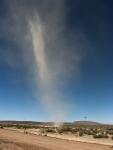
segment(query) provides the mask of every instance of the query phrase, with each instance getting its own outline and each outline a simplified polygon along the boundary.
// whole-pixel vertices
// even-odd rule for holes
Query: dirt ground
[[[14,142],[10,140],[8,140],[0,139],[0,150],[47,150],[47,149],[36,146],[31,145],[22,143]]]
[[[13,131],[4,129],[0,129],[0,150],[113,150],[113,148],[111,146],[107,146],[96,144],[86,143],[78,142],[67,140],[60,139],[49,137],[44,136],[40,136],[29,134],[24,134],[17,131]]]

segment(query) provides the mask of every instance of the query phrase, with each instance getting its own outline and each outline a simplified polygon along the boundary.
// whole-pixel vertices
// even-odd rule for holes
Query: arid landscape
[[[11,122],[3,122],[1,123],[0,136],[0,149],[3,150],[76,150],[74,149],[81,150],[112,150],[113,148],[113,142],[111,134],[112,134],[112,126],[98,125],[87,125],[86,127],[86,124],[82,125],[78,124],[73,125],[71,124],[66,124],[61,127],[56,127],[52,126],[52,123],[37,123],[28,124],[28,122]],[[96,137],[91,137],[90,131],[93,131],[97,129],[98,127],[98,133],[94,134],[99,136]],[[102,131],[107,132],[102,135]],[[108,131],[110,131],[109,133],[108,135]],[[88,131],[88,133],[85,132]],[[75,129],[76,131],[73,130]],[[105,135],[105,134],[106,134],[106,138]]]
[[[0,0],[0,150],[113,150],[113,0]]]

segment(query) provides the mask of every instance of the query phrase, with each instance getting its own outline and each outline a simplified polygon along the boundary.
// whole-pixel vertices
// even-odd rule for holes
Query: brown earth
[[[95,144],[87,143],[78,142],[66,140],[54,138],[44,136],[40,136],[28,134],[24,134],[17,131],[13,131],[4,129],[0,129],[0,150],[113,150],[113,148],[110,147],[112,146],[107,146]]]

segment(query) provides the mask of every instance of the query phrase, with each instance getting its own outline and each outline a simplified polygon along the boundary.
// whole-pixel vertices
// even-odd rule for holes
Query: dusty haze
[[[20,2],[16,0],[12,0],[8,5],[9,11],[10,18],[3,21],[6,22],[6,27],[3,27],[6,32],[8,31],[9,35],[8,36],[10,40],[10,36],[13,41],[19,48],[19,59],[12,52],[5,54],[3,53],[9,66],[16,68],[20,68],[24,66],[25,72],[26,81],[34,95],[35,95],[37,100],[41,103],[44,108],[49,114],[52,121],[59,122],[63,121],[68,114],[71,110],[71,101],[66,94],[65,90],[68,85],[69,81],[73,78],[78,78],[80,71],[80,65],[86,53],[87,47],[87,41],[83,33],[79,32],[79,30],[74,31],[67,29],[67,16],[66,1],[63,0],[59,1],[55,0],[37,1],[24,0],[24,2]]]

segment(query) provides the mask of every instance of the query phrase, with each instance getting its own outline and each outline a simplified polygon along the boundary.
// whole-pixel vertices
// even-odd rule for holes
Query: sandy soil
[[[99,139],[95,139],[91,136],[86,135],[82,137],[78,136],[70,135],[72,134],[68,135],[64,134],[63,135],[57,134],[48,134],[48,136],[52,137],[56,137],[57,138],[70,140],[82,142],[89,143],[94,143],[103,145],[107,145],[111,146],[109,145],[113,146],[113,141],[111,138],[105,139],[107,138],[103,139],[105,138]]]
[[[107,138],[106,140],[106,138],[94,139],[92,135],[86,135],[81,137],[76,135],[70,134],[65,134],[51,133],[47,133],[46,132],[47,136],[61,139],[64,139],[76,141],[88,143],[94,143],[104,145],[109,145],[113,146],[113,140],[111,138]],[[30,133],[38,135],[40,135],[40,129],[35,129],[31,128],[33,129],[27,129],[27,132]],[[13,127],[13,130],[19,131],[19,132],[23,132],[23,130],[22,129],[18,129],[18,130],[16,128],[14,129]]]
[[[112,150],[111,146],[107,146],[95,144],[87,143],[78,142],[67,140],[59,139],[50,137],[42,136],[33,135],[25,134],[21,133],[17,131],[13,131],[4,129],[0,129],[0,150]]]
[[[0,139],[0,150],[47,150],[47,149],[36,146],[31,145],[22,143],[14,142],[10,140],[2,139]]]

